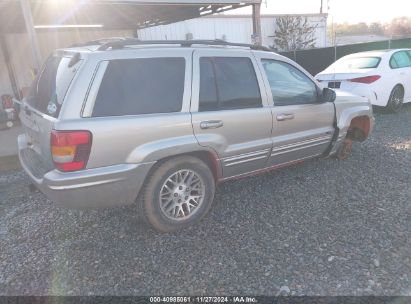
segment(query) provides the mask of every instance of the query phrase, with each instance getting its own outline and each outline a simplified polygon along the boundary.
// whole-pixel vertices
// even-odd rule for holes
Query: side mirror
[[[336,98],[336,94],[335,91],[329,88],[324,88],[322,92],[322,101],[325,102],[334,102]]]

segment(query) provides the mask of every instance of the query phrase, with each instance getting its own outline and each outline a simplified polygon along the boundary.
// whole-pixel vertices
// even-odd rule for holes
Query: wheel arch
[[[365,141],[368,137],[371,131],[371,127],[372,125],[370,117],[366,115],[362,115],[362,116],[353,117],[348,128],[346,138],[354,141],[358,141],[360,142]]]
[[[400,86],[402,89],[404,94],[405,92],[405,87],[403,83],[396,83],[398,84],[394,85],[393,89],[398,86]]]
[[[402,90],[402,92],[405,98],[405,85],[401,82],[399,82],[395,84],[392,88],[390,92],[389,98],[390,97],[392,92],[396,87],[400,87]]]
[[[188,156],[194,157],[199,159],[205,163],[210,169],[216,182],[222,178],[222,169],[220,161],[217,155],[214,151],[206,150],[193,150],[191,151],[187,151],[183,153],[176,153],[168,155],[158,159],[156,163],[150,170],[148,173],[149,176],[159,166],[163,163],[169,160],[177,157]]]
[[[358,121],[365,120],[369,119],[369,128],[368,133],[372,132],[373,122],[373,113],[371,104],[361,104],[363,105],[358,105],[341,109],[337,109],[337,126],[339,129],[341,135],[345,135],[350,127],[353,120],[357,125],[362,123]],[[362,119],[358,118],[363,117]]]

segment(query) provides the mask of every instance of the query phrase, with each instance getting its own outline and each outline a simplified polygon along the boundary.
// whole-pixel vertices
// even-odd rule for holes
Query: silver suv
[[[144,218],[157,230],[165,232],[186,227],[200,220],[211,207],[216,184],[223,181],[281,167],[312,158],[334,155],[343,159],[349,154],[352,142],[365,140],[370,133],[374,122],[371,106],[367,99],[345,93],[336,93],[330,89],[324,88],[305,70],[289,59],[259,47],[215,41],[140,41],[133,38],[94,42],[70,48],[55,51],[45,64],[32,86],[29,95],[24,101],[20,115],[26,133],[18,137],[20,162],[38,188],[53,201],[66,207],[89,208],[117,206],[137,201]]]

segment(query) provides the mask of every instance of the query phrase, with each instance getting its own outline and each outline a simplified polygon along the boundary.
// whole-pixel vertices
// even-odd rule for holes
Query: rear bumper
[[[133,203],[137,197],[139,191],[143,184],[147,174],[154,163],[134,164],[122,164],[98,168],[88,169],[75,172],[68,172],[64,173],[54,169],[50,170],[39,168],[37,167],[42,164],[35,163],[28,156],[28,149],[24,135],[20,135],[18,139],[19,151],[19,159],[24,169],[38,189],[59,206],[78,209],[92,209],[119,206]]]
[[[341,90],[344,90],[360,96],[365,97],[369,100],[372,105],[381,106],[383,107],[387,105],[388,98],[389,92],[384,92],[384,89],[374,84],[345,84],[341,86]]]

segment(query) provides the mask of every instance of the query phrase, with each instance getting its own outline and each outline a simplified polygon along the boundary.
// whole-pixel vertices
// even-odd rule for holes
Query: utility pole
[[[321,4],[320,2],[320,14],[324,13],[323,12],[323,0],[320,0]]]
[[[261,3],[257,3],[252,5],[253,32],[252,39],[255,45],[262,45],[261,28],[261,14],[260,16]]]

